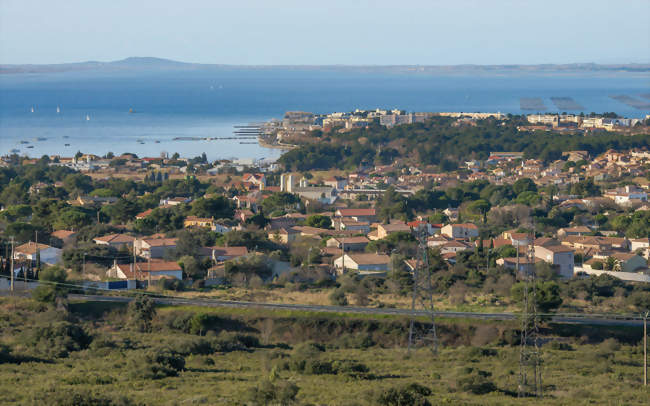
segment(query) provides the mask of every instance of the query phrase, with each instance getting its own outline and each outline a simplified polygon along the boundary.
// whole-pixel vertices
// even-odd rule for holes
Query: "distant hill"
[[[196,70],[225,69],[260,70],[303,70],[344,71],[374,73],[429,74],[480,74],[503,73],[556,73],[615,72],[650,72],[650,64],[610,64],[604,65],[592,63],[526,65],[517,64],[513,65],[363,65],[238,65],[189,63],[154,57],[130,57],[122,60],[106,62],[92,61],[76,63],[50,64],[32,64],[16,65],[8,64],[0,65],[0,74],[42,73],[53,72],[100,70],[106,71],[141,70]]]

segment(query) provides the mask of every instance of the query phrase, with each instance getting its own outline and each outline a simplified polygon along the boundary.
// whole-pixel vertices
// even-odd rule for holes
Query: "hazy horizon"
[[[486,67],[497,66],[501,67],[516,66],[561,66],[584,65],[596,65],[600,66],[617,65],[650,65],[650,60],[637,62],[612,62],[602,63],[590,61],[584,62],[572,62],[572,61],[552,63],[500,63],[484,64],[474,63],[452,64],[347,64],[343,63],[337,64],[305,64],[301,63],[289,64],[234,64],[214,62],[197,62],[147,55],[132,55],[120,59],[106,60],[81,60],[67,61],[52,63],[4,63],[0,61],[0,65],[13,65],[17,66],[26,65],[62,65],[75,64],[94,63],[107,64],[132,60],[158,60],[162,62],[171,62],[192,65],[238,66],[251,67],[259,66],[270,67],[283,67],[287,66],[306,67],[316,67],[320,66],[327,67],[396,67],[404,66],[421,67],[460,67],[467,66]]]
[[[136,55],[154,55],[161,58],[193,63],[255,66],[294,65],[320,66],[326,65],[375,66],[526,65],[587,63],[612,64],[648,63],[650,59],[650,27],[647,23],[650,7],[648,0],[631,0],[615,4],[606,0],[591,0],[531,2],[509,0],[490,2],[473,0],[441,1],[405,0],[397,4],[386,0],[350,2],[342,0],[311,2],[288,0],[269,2],[245,0],[236,3],[220,1],[190,0],[181,3],[171,0],[93,2],[70,0],[62,3],[31,0],[2,0],[0,4],[0,64],[50,64],[119,60]]]

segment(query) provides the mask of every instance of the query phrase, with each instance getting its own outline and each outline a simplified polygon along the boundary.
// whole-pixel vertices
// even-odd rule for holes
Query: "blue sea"
[[[570,97],[584,108],[585,113],[612,111],[627,117],[643,117],[650,112],[634,108],[613,99],[610,95],[625,95],[648,102],[642,95],[650,94],[650,77],[649,73],[583,74],[518,74],[448,75],[372,73],[308,69],[232,69],[130,71],[74,71],[58,73],[0,75],[0,154],[4,155],[15,149],[34,158],[48,153],[70,156],[79,151],[98,154],[131,152],[148,157],[177,152],[188,158],[206,153],[209,159],[236,158],[277,158],[282,151],[249,144],[240,144],[239,140],[175,141],[174,137],[232,137],[233,126],[279,118],[288,110],[301,110],[322,113],[359,109],[396,108],[412,111],[443,111],[531,113],[520,109],[520,98],[541,98],[548,112],[558,112],[550,97]]]

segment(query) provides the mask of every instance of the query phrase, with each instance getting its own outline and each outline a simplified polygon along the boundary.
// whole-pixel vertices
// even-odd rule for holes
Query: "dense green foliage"
[[[592,154],[599,154],[611,148],[616,149],[650,146],[647,135],[627,136],[616,134],[608,134],[590,137],[586,137],[581,134],[560,134],[542,131],[518,131],[517,126],[522,124],[525,119],[520,116],[515,116],[503,123],[493,119],[479,120],[476,126],[464,127],[451,126],[453,119],[442,117],[434,118],[425,122],[388,128],[375,124],[366,129],[355,129],[349,132],[339,133],[333,132],[326,136],[314,132],[312,141],[288,152],[281,157],[280,161],[287,169],[300,171],[339,168],[355,168],[362,164],[379,165],[390,163],[397,156],[412,159],[419,165],[440,165],[442,170],[456,169],[459,163],[468,159],[486,159],[491,151],[523,151],[525,156],[549,161],[560,158],[562,152],[572,150],[585,150]],[[379,154],[377,148],[378,144],[384,146]]]

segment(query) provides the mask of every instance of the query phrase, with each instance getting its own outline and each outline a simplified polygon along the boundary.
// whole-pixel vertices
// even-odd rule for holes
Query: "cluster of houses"
[[[635,126],[644,124],[650,118],[649,114],[645,119],[635,118],[609,117],[588,116],[569,114],[531,114],[527,116],[528,122],[537,127],[521,127],[520,129],[530,130],[531,129],[575,129],[590,130],[623,131]]]
[[[336,128],[342,133],[357,128],[367,127],[375,121],[381,125],[389,128],[399,125],[425,122],[433,117],[452,117],[463,123],[488,118],[505,119],[507,115],[500,113],[478,113],[456,112],[407,112],[397,109],[388,110],[384,109],[366,110],[358,109],[352,112],[337,112],[325,114],[317,114],[300,111],[287,111],[282,120],[274,120],[266,124],[266,132],[274,133],[278,141],[317,130],[325,132],[329,132]]]

